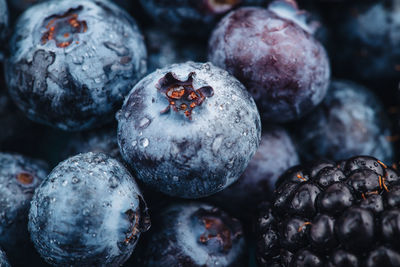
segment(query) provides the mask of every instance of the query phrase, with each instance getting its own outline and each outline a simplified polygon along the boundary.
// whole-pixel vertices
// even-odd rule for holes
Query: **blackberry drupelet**
[[[256,224],[257,239],[257,259],[260,266],[400,266],[400,178],[395,170],[386,166],[383,162],[368,156],[358,156],[338,163],[322,161],[306,166],[297,166],[290,169],[277,181],[277,187],[271,205],[264,203],[260,206],[260,213]]]

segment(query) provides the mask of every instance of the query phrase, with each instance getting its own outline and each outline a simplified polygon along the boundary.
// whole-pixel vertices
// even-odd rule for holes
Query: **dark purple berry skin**
[[[53,170],[36,191],[31,204],[28,228],[36,249],[47,262],[55,266],[120,266],[127,260],[133,251],[141,234],[149,229],[150,223],[146,205],[135,181],[128,171],[121,163],[105,154],[89,152],[85,154],[79,154],[62,162]]]
[[[146,73],[146,50],[144,42],[135,22],[125,11],[108,1],[75,1],[63,0],[61,1],[50,1],[32,6],[20,17],[15,27],[11,41],[11,57],[7,59],[5,74],[10,94],[17,105],[30,119],[64,130],[75,131],[89,129],[111,121],[116,110],[129,90]]]
[[[260,266],[269,266],[274,263],[284,266],[399,266],[400,262],[400,196],[400,178],[397,172],[375,158],[367,156],[358,156],[339,162],[320,161],[303,166],[293,167],[280,177],[277,183],[277,189],[270,204],[266,203],[260,205],[260,211],[256,225],[257,245],[257,259]]]
[[[341,51],[332,58],[337,75],[348,78],[359,80],[378,88],[380,91],[384,89],[389,85],[395,88],[398,86],[400,74],[400,21],[398,18],[400,14],[399,4],[397,0],[366,2],[359,4],[355,4],[342,8],[341,12],[336,12],[335,23],[337,30],[336,51]]]
[[[36,254],[27,229],[28,215],[31,200],[35,190],[47,176],[49,170],[47,164],[42,161],[32,159],[16,154],[12,154],[0,153],[0,247],[6,252],[10,262],[16,265],[27,265],[32,264],[39,258]],[[21,257],[21,253],[24,253],[24,257]]]
[[[193,37],[206,36],[211,30],[221,16],[231,10],[241,2],[240,0],[221,0],[217,1],[213,0],[202,0],[198,1],[188,0],[139,0],[146,12],[156,23],[159,27],[163,27],[165,31],[176,34],[192,36]]]
[[[332,81],[328,94],[320,106],[296,125],[295,130],[301,155],[306,160],[311,160],[317,158],[323,158],[336,161],[355,156],[356,155],[369,155],[379,158],[388,163],[393,163],[394,151],[392,143],[387,139],[391,136],[390,123],[385,108],[376,95],[368,89],[353,82],[342,80]]]
[[[0,266],[5,267],[11,267],[11,265],[9,263],[5,253],[0,249]]]
[[[243,267],[247,266],[246,244],[241,223],[237,219],[233,218],[223,211],[216,207],[200,203],[183,203],[181,204],[173,204],[168,207],[158,215],[146,241],[142,252],[137,266],[148,267],[165,266],[218,267],[216,266],[227,267]]]
[[[118,142],[122,156],[141,181],[152,188],[168,195],[186,198],[196,198],[208,196],[222,190],[237,180],[258,148],[261,137],[261,127],[260,118],[254,101],[240,82],[223,70],[209,63],[200,63],[189,62],[181,64],[175,64],[152,73],[145,77],[135,86],[127,97],[122,108],[117,114],[118,126]]]
[[[256,101],[263,121],[270,122],[286,122],[298,119],[307,113],[322,101],[328,89],[330,74],[329,61],[325,49],[312,35],[314,26],[303,21],[301,17],[297,17],[298,9],[278,0],[267,9],[251,7],[238,9],[225,16],[213,32],[209,41],[208,59],[217,66],[223,68],[236,77],[244,84]]]
[[[256,209],[258,203],[264,200],[269,200],[275,187],[275,182],[284,171],[291,167],[299,164],[299,158],[293,142],[286,130],[281,127],[275,126],[269,126],[263,130],[260,146],[248,165],[246,169],[237,182],[207,199],[228,211],[235,216],[240,218],[247,219],[253,215]]]

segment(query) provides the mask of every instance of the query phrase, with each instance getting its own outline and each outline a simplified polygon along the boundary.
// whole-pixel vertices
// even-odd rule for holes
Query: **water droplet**
[[[140,128],[147,128],[150,124],[151,123],[150,119],[149,119],[146,117],[145,117],[141,119],[139,125]]]
[[[132,141],[131,145],[134,147],[136,147],[137,143],[137,141],[135,140],[133,141]]]
[[[118,184],[118,179],[115,178],[117,177],[113,176],[109,178],[109,184],[110,188],[114,188],[118,187],[119,183]]]
[[[83,212],[82,212],[84,216],[87,216],[89,214],[89,210],[85,208],[84,210],[83,208]]]
[[[130,116],[130,112],[125,112],[124,116],[126,119]]]
[[[146,138],[142,138],[140,141],[140,145],[144,147],[145,149],[149,144],[149,140]]]
[[[102,78],[98,77],[94,79],[95,83],[99,84],[100,82],[101,84],[101,79]]]
[[[217,155],[223,140],[223,136],[222,135],[218,135],[214,140],[212,146],[212,150],[215,155]]]
[[[73,184],[77,184],[80,180],[78,178],[74,177],[73,179],[72,177],[72,182]]]
[[[88,66],[86,64],[82,66],[82,70],[84,71],[88,70]]]
[[[231,98],[233,101],[237,101],[238,100],[238,96],[233,94],[231,97]]]
[[[179,177],[177,176],[173,176],[173,181],[177,182],[178,180],[179,182]]]
[[[204,63],[202,66],[204,69],[208,71],[208,69],[209,71],[211,67],[209,63]]]
[[[234,165],[235,160],[233,157],[231,160],[230,159],[226,165],[226,168],[231,169]]]
[[[241,120],[240,114],[239,116],[238,113],[235,117],[235,123],[239,123]]]
[[[56,200],[56,198],[54,197],[50,199],[50,202],[55,202]]]
[[[80,57],[74,57],[72,58],[72,62],[77,65],[79,65],[83,63],[84,59],[82,56],[78,56]]]
[[[62,186],[64,186],[65,187],[68,183],[67,179],[66,181],[65,179],[62,184]]]

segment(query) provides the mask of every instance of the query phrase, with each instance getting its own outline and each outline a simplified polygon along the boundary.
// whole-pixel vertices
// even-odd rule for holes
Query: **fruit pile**
[[[0,0],[0,122],[3,126],[0,132],[0,266],[91,266],[272,267],[299,266],[400,267],[400,175],[398,171],[400,140],[400,0],[132,0]]]

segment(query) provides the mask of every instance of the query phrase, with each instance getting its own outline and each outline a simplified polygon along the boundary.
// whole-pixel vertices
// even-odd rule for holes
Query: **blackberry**
[[[257,237],[257,259],[260,266],[400,266],[400,177],[396,171],[375,158],[367,156],[358,156],[339,162],[320,161],[306,166],[297,166],[290,169],[280,177],[276,184],[277,188],[274,194],[271,204],[265,203],[261,205],[256,227]]]

